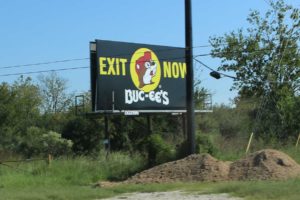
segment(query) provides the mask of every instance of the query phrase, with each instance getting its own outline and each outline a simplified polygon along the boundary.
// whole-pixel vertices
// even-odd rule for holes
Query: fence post
[[[300,138],[300,134],[299,132],[298,138],[296,143],[296,147],[297,149],[299,142]]]
[[[47,162],[49,167],[50,167],[52,162],[53,158],[51,154],[48,154],[48,158]]]
[[[246,150],[246,154],[247,154],[250,148],[250,146],[252,141],[253,135],[253,131],[250,136],[248,144]]]

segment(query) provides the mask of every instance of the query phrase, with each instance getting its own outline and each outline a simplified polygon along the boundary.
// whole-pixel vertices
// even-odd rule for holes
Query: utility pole
[[[195,142],[195,129],[194,108],[194,101],[193,96],[194,92],[193,69],[193,49],[192,28],[192,9],[191,0],[185,0],[185,36],[186,52],[185,56],[186,56],[187,73],[186,78],[186,92],[187,114],[187,141],[189,146],[188,153],[190,154],[194,154],[195,152],[196,147]]]

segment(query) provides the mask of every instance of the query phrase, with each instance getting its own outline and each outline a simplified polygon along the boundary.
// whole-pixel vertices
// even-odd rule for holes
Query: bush
[[[19,153],[25,155],[26,157],[30,157],[34,156],[51,154],[56,156],[59,155],[65,155],[71,152],[72,144],[73,143],[69,140],[63,139],[60,134],[52,131],[48,131],[41,129],[37,127],[29,127],[26,132],[24,136],[21,139],[18,150]]]
[[[103,127],[99,122],[98,120],[94,119],[89,119],[81,117],[76,117],[69,121],[64,128],[62,136],[67,139],[71,140],[73,143],[73,148],[72,148],[75,153],[79,155],[89,155],[100,152],[101,144],[100,140],[104,137],[103,134]]]
[[[61,137],[61,134],[57,133],[53,131],[49,131],[47,134],[43,134],[42,137],[44,152],[46,152],[55,156],[65,154],[63,155],[70,154],[72,151],[72,146],[73,144],[71,140],[67,140]]]
[[[149,166],[153,166],[157,164],[159,164],[172,160],[175,156],[175,152],[171,147],[170,145],[165,142],[159,134],[153,134],[148,137],[146,147],[147,145]]]
[[[212,156],[216,156],[218,152],[217,148],[213,145],[213,143],[211,139],[208,135],[205,135],[201,133],[197,133],[196,138],[196,153],[208,153],[212,155]]]
[[[104,154],[102,154],[100,161],[100,165],[102,169],[103,177],[105,179],[116,181],[124,180],[128,178],[132,175],[144,169],[146,164],[145,159],[139,154],[129,154],[125,152],[114,152],[110,154],[109,154],[106,160]]]
[[[199,132],[196,135],[196,142],[195,140],[196,149],[195,153],[208,153],[214,156],[216,156],[218,153],[218,149],[214,146],[212,141],[210,137],[206,135]],[[179,145],[178,146],[176,154],[177,159],[180,159],[187,156],[189,153],[189,148],[187,141],[184,141]]]

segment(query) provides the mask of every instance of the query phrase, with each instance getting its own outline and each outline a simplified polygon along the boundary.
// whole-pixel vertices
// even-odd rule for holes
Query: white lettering
[[[168,105],[169,103],[168,92],[164,91],[162,95],[163,95],[163,103],[164,105]]]
[[[169,105],[170,101],[168,97],[168,92],[162,90],[155,92],[156,91],[151,91],[147,94],[143,91],[127,89],[125,89],[125,104],[130,104],[134,103],[143,102],[147,100],[158,103],[158,104]]]
[[[133,103],[131,90],[125,90],[125,104],[132,104]]]

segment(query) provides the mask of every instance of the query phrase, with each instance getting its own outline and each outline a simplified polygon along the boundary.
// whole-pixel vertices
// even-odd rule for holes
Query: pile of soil
[[[198,154],[191,155],[183,159],[163,164],[144,171],[135,175],[124,182],[125,183],[154,183],[179,182],[184,182],[207,181],[212,182],[216,181],[239,180],[279,180],[296,177],[300,175],[300,165],[287,155],[276,150],[266,149],[267,150],[262,150],[249,155],[244,158],[234,162],[226,162],[218,160],[207,154],[198,155]]]
[[[231,164],[229,174],[229,179],[232,180],[282,180],[296,177],[300,175],[300,165],[295,162],[294,160],[284,153],[282,152],[270,149],[265,149],[267,150],[262,150],[249,155],[243,159],[237,161]]]
[[[195,154],[187,157],[183,159],[171,162],[166,163],[152,168],[137,174],[126,181],[128,183],[154,183],[175,182],[204,181],[218,181],[227,180],[230,166],[230,162],[226,162],[220,161],[214,158],[208,154],[203,154],[201,155]]]

